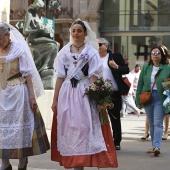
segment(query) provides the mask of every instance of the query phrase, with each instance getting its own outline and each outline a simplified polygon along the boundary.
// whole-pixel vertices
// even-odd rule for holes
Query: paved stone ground
[[[146,154],[146,152],[150,147],[151,149],[151,143],[150,136],[148,141],[143,141],[140,139],[144,133],[144,129],[145,113],[138,118],[136,115],[128,115],[124,118],[120,119],[122,120],[122,126],[123,138],[121,144],[121,150],[117,152],[119,166],[116,170],[169,170],[170,168],[170,136],[167,141],[162,141],[161,153],[159,157],[155,157],[151,155]],[[59,164],[50,160],[50,151],[47,152],[47,153],[39,156],[29,157],[28,170],[64,170],[64,168],[59,166]],[[18,162],[15,160],[11,160],[11,164],[13,165],[13,170],[17,170],[17,166]],[[97,170],[97,168],[85,168],[85,170]],[[52,133],[48,129],[49,140],[50,138],[50,133]],[[109,170],[113,168],[108,168],[106,169]]]

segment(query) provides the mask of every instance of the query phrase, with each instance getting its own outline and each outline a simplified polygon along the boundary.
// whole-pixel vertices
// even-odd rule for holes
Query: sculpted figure
[[[23,29],[23,33],[27,35],[28,35],[27,40],[28,43],[32,53],[35,63],[36,66],[42,79],[43,83],[45,89],[53,89],[54,87],[54,74],[55,72],[53,68],[53,63],[59,49],[59,43],[52,39],[53,35],[54,35],[54,31],[52,28],[52,24],[50,25],[44,25],[40,17],[44,15],[45,6],[44,2],[41,0],[35,0],[34,3],[29,6],[26,15],[25,20],[25,24]]]

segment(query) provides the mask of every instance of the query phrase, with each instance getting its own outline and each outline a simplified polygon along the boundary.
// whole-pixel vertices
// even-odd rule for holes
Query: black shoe
[[[155,148],[154,151],[154,156],[158,156],[160,153],[160,149],[159,148]]]
[[[134,112],[131,112],[127,114],[133,114],[133,115],[137,113]]]
[[[146,114],[144,112],[140,112],[140,114]]]
[[[116,150],[120,150],[122,148],[118,145],[114,146],[116,147]]]
[[[148,140],[149,136],[149,134],[144,134],[143,138],[142,136],[141,139],[142,140]]]
[[[167,140],[168,137],[168,133],[167,135],[163,134],[162,140]]]
[[[6,170],[12,170],[12,168],[11,163],[7,168],[3,169]]]

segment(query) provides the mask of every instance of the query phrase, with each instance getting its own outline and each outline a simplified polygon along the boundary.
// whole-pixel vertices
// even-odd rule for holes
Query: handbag
[[[139,96],[140,104],[147,104],[151,102],[152,100],[152,94],[153,88],[156,82],[156,78],[158,77],[160,71],[156,74],[154,82],[150,91],[141,93]]]
[[[146,104],[151,102],[152,100],[152,95],[151,94],[152,90],[149,92],[144,92],[139,95],[140,103],[141,104]]]
[[[126,83],[130,90],[131,84],[132,83],[130,83],[128,78],[126,77],[122,78],[122,80]],[[129,89],[127,92],[122,95],[127,95],[129,91]]]
[[[119,91],[121,95],[127,95],[129,91],[131,83],[129,81],[127,77],[122,78],[122,77],[115,72],[113,72],[113,75],[117,84]]]

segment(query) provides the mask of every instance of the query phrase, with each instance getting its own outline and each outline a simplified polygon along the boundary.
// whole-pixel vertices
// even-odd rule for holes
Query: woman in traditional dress
[[[66,168],[83,169],[83,167],[97,167],[101,168],[108,167],[118,167],[117,158],[114,144],[109,124],[101,126],[99,118],[99,112],[93,102],[89,102],[88,97],[84,93],[86,88],[98,78],[102,72],[102,64],[97,50],[98,46],[95,34],[90,28],[88,23],[77,19],[72,25],[70,29],[70,42],[61,49],[54,62],[54,67],[57,72],[57,77],[55,90],[52,107],[54,114],[52,130],[51,147],[51,159],[60,163],[60,165]]]
[[[6,23],[0,22],[0,157],[2,160],[2,164],[0,170],[12,170],[12,167],[8,159],[19,159],[18,170],[26,170],[27,166],[27,157],[44,153],[49,149],[49,143],[45,129],[44,123],[36,103],[36,97],[38,97],[44,93],[43,86],[39,75],[37,71],[28,46],[23,37],[14,27]]]

